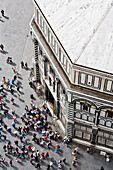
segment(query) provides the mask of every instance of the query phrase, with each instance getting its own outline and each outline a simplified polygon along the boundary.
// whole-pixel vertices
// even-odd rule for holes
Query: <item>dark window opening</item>
[[[51,87],[51,78],[49,76],[49,84]]]
[[[63,94],[65,94],[65,90],[63,88]]]
[[[88,111],[88,105],[89,104],[85,103],[83,105],[83,110]]]
[[[112,118],[113,116],[113,111],[107,110],[107,117]]]

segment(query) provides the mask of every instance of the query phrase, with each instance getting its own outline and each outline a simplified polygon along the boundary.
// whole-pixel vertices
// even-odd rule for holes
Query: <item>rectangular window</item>
[[[53,35],[51,33],[51,45],[53,48]]]
[[[76,102],[76,109],[79,110],[80,110],[80,102]]]
[[[42,16],[40,16],[40,25],[42,29]]]
[[[85,84],[86,76],[86,74],[85,73],[81,73],[81,79],[80,83],[83,84]]]
[[[61,50],[61,59],[62,65],[64,61],[62,60],[64,59],[63,56],[63,52]]]
[[[55,40],[53,36],[53,48],[55,51]]]
[[[108,80],[107,83],[106,89],[107,91],[111,91],[112,81]]]
[[[57,49],[58,51],[57,44],[56,40],[55,39],[54,42],[54,47],[56,55],[57,53]]]
[[[113,118],[113,111],[108,110],[106,111],[107,115],[106,113],[107,117],[112,118]]]
[[[50,30],[48,28],[48,41],[50,44]]]
[[[74,84],[76,80],[76,71],[74,71]]]
[[[47,31],[46,22],[44,25],[44,34],[47,35]]]
[[[61,49],[59,47],[59,61],[61,61]]]
[[[95,110],[96,110],[94,106],[91,106],[90,111],[91,114],[95,114]]]
[[[93,76],[89,75],[88,74],[87,85],[91,86],[92,84],[92,77]]]
[[[64,60],[63,58],[64,62],[64,66],[66,66],[66,56],[64,54],[63,56]]]
[[[105,117],[105,111],[103,110],[100,111],[100,116]]]
[[[68,61],[67,66],[67,72],[69,75],[70,71],[70,66]]]
[[[45,22],[43,22],[44,32],[45,36],[46,34],[46,26]]]
[[[67,67],[68,61],[66,59],[66,70],[67,72]]]
[[[39,22],[40,18],[39,20],[40,15],[38,9],[37,11],[37,22],[39,25]]]
[[[99,87],[99,77],[95,77],[94,80],[94,87],[97,88]]]

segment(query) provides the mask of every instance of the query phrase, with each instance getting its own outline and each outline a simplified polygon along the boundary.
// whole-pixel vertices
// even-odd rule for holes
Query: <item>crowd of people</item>
[[[1,112],[3,112],[5,117],[9,117],[12,116],[12,124],[11,128],[8,124],[7,125],[1,116],[0,121],[0,137],[5,143],[3,147],[3,152],[4,152],[6,156],[10,154],[16,156],[16,160],[19,164],[23,159],[29,159],[29,162],[37,168],[40,168],[42,163],[44,159],[48,159],[48,157],[50,158],[48,163],[47,168],[47,170],[49,170],[55,163],[55,158],[51,158],[50,157],[49,150],[53,147],[54,147],[52,144],[52,140],[56,141],[55,152],[58,153],[60,152],[60,148],[59,141],[61,141],[61,137],[58,131],[53,131],[48,121],[47,120],[48,111],[49,111],[45,104],[43,104],[40,108],[36,106],[35,105],[33,100],[31,98],[30,106],[26,105],[25,104],[25,109],[23,115],[20,117],[23,124],[23,126],[17,126],[17,122],[18,122],[15,110],[9,110],[5,108],[6,102],[5,104],[6,96],[4,90],[7,89],[13,96],[13,88],[18,87],[19,87],[19,83],[18,78],[19,73],[13,70],[14,75],[12,79],[12,80],[7,79],[7,81],[5,76],[3,76],[2,81],[0,87],[0,108]],[[5,136],[4,131],[6,131],[15,138],[14,139],[13,143],[14,141],[15,147],[12,143],[12,141],[8,140],[6,134]],[[30,139],[28,136],[30,131],[33,131],[32,137],[32,141],[36,144],[37,144],[37,148],[30,144]],[[57,163],[58,167],[58,169],[62,169],[62,163],[66,163],[66,158],[64,158]],[[65,137],[62,141],[68,146],[70,139],[69,139]],[[41,147],[47,148],[47,152],[46,153],[44,148],[44,152],[40,152],[38,148]],[[72,163],[74,166],[77,159],[77,155],[75,160],[75,150],[74,152],[74,160]],[[5,162],[5,158],[1,157],[0,159],[0,163],[4,163]],[[13,166],[13,162],[11,159],[9,163],[12,167]],[[12,96],[11,101],[11,103],[14,104],[14,99]],[[19,91],[17,88],[17,96],[18,98]]]
[[[7,92],[11,93],[10,103],[11,101],[12,105],[15,105],[14,92],[16,88],[16,96],[19,100],[21,99],[20,92],[20,85],[19,76],[21,76],[18,71],[17,73],[16,67],[12,67],[12,71],[13,75],[12,79],[6,78],[6,76],[3,76],[0,85],[0,115],[1,113],[0,122],[0,140],[4,143],[2,148],[3,152],[1,156],[0,157],[0,164],[4,164],[5,166],[6,160],[5,156],[6,157],[12,156],[16,159],[9,159],[9,165],[12,167],[15,161],[20,164],[22,163],[24,159],[25,159],[37,169],[41,168],[45,160],[47,161],[46,168],[48,170],[53,168],[56,166],[59,170],[63,168],[65,164],[69,170],[73,169],[71,168],[71,164],[73,167],[77,165],[78,156],[79,152],[78,147],[74,149],[72,153],[73,157],[72,162],[69,163],[67,160],[68,155],[58,161],[57,162],[55,157],[51,157],[50,152],[50,150],[54,150],[55,153],[58,154],[61,152],[60,149],[60,144],[62,144],[68,147],[71,141],[71,138],[64,137],[63,140],[60,134],[57,130],[53,130],[48,119],[49,111],[45,103],[38,107],[35,103],[32,96],[31,99],[30,103],[25,104],[25,109],[23,110],[23,114],[19,115],[15,112],[15,110],[11,108],[9,109],[6,107],[7,103],[7,95],[5,91],[7,90]],[[20,65],[22,69],[27,68],[28,68],[28,65],[26,61],[25,64],[22,60],[20,64]],[[12,123],[11,126],[5,122],[5,117],[12,119]],[[12,57],[8,57],[6,61],[7,64],[12,63]],[[3,52],[5,46],[1,43],[0,47]],[[4,17],[4,10],[1,10],[2,17]],[[12,137],[11,140],[7,137],[10,135]],[[29,84],[31,88],[32,86],[31,81]],[[104,170],[103,166],[100,170]],[[42,150],[43,147],[43,152]]]

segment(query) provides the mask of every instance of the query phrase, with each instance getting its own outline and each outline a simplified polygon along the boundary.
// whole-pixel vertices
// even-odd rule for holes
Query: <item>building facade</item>
[[[56,34],[52,28],[43,12],[39,6],[38,1],[34,0],[34,15],[31,21],[30,26],[32,29],[32,34],[34,49],[34,56],[33,60],[34,66],[35,80],[40,83],[41,83],[44,88],[46,98],[48,106],[51,110],[53,115],[56,115],[57,118],[61,120],[64,130],[65,135],[79,141],[87,141],[87,142],[97,146],[103,146],[107,148],[113,148],[113,74],[88,67],[81,65],[76,64],[72,62],[70,58]]]

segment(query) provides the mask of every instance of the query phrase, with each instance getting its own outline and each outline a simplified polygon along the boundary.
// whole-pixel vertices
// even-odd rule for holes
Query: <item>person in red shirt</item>
[[[30,146],[29,144],[28,149],[31,150],[31,145]]]

